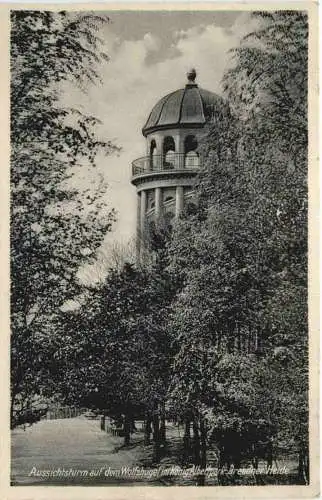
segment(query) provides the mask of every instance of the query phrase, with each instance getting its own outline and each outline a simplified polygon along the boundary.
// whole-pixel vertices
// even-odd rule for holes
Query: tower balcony
[[[132,162],[132,181],[135,185],[135,181],[142,177],[153,175],[168,174],[181,174],[186,173],[190,174],[197,173],[201,166],[201,158],[197,153],[193,152],[193,154],[184,154],[168,152],[166,155],[157,155],[142,157],[137,159]]]

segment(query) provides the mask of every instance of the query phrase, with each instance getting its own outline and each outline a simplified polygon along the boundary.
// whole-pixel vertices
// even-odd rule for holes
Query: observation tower
[[[210,124],[214,122],[215,111],[221,98],[217,95],[199,87],[196,82],[196,72],[193,68],[187,75],[187,82],[184,88],[175,91],[161,98],[153,108],[142,130],[143,135],[146,139],[146,155],[133,161],[131,183],[136,186],[137,194],[137,244],[139,252],[145,229],[151,221],[156,221],[161,217],[168,221],[179,216],[188,200],[193,196],[193,187],[195,178],[202,164],[202,158],[199,148],[200,141],[207,131]]]

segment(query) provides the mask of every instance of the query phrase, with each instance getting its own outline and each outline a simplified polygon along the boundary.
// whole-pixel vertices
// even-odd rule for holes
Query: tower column
[[[145,190],[142,190],[141,192],[140,205],[140,234],[142,239],[145,227],[146,212],[147,198],[147,194]]]
[[[139,193],[137,193],[137,213],[136,236],[136,251],[138,256],[140,252],[140,251],[141,233],[140,235],[141,230],[140,228],[141,208],[141,194]]]
[[[175,214],[176,218],[179,217],[179,216],[183,209],[184,201],[184,191],[183,186],[177,186],[176,189],[176,207]]]
[[[180,132],[180,137],[178,150],[179,154],[179,169],[184,169],[185,165],[184,150],[185,150],[184,143],[184,138],[185,130],[181,131]]]
[[[156,187],[158,188],[155,188],[155,214],[157,220],[160,217],[162,208],[162,192],[160,187]]]

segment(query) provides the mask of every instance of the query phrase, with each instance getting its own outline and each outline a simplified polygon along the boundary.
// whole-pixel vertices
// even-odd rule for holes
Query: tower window
[[[156,153],[156,141],[153,139],[152,138],[150,145],[150,167],[152,171],[155,168],[156,164],[156,157],[155,159]]]
[[[175,143],[173,137],[169,136],[168,136],[164,138],[163,147],[163,167],[166,169],[171,169],[175,168]]]
[[[189,135],[185,138],[184,145],[184,150],[185,154],[189,153],[191,151],[196,151],[198,147],[198,143],[197,138],[193,135]]]
[[[198,146],[198,142],[195,136],[193,135],[188,135],[185,139],[184,143],[185,161],[185,167],[188,168],[199,168],[200,164],[199,154],[198,154],[197,150]]]

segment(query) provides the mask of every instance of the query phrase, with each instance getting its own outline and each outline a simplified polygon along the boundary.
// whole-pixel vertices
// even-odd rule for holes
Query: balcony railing
[[[200,168],[201,164],[201,158],[198,156],[189,156],[189,154],[185,155],[186,154],[172,153],[174,154],[148,156],[137,159],[132,162],[132,177],[140,175],[151,172],[159,172],[175,170],[196,170]]]

